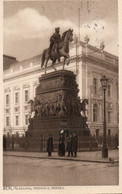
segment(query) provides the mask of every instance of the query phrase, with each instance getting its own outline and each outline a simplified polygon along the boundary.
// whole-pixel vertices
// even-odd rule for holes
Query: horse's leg
[[[64,57],[63,65],[63,69],[64,71],[65,62],[67,58],[68,57]]]
[[[51,67],[54,68],[55,72],[57,70],[54,66],[56,62],[56,59],[52,61]]]
[[[63,68],[64,70],[64,66],[67,58],[68,60],[69,58],[69,54],[67,53],[63,50],[59,50],[60,55],[65,57],[64,58]],[[68,65],[70,60],[69,59],[67,64]]]
[[[45,75],[46,73],[47,65],[49,58],[49,56],[46,60],[45,65]]]
[[[45,73],[46,75],[46,63],[44,66]]]
[[[46,73],[47,65],[50,55],[49,57],[48,48],[45,54],[45,61],[44,65],[45,75]]]
[[[45,73],[46,74],[47,62],[46,60],[44,67]]]
[[[42,55],[41,62],[41,70],[43,66],[45,61],[45,50],[44,50]]]

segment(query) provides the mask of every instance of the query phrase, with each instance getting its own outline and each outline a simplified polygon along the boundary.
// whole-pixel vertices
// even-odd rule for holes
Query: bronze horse
[[[42,58],[41,69],[44,65],[45,70],[45,74],[46,72],[47,64],[49,59],[53,60],[52,61],[51,67],[55,69],[56,71],[56,68],[54,66],[56,62],[57,59],[59,63],[60,62],[60,58],[63,57],[64,57],[63,68],[64,70],[64,66],[67,59],[68,59],[67,65],[68,65],[70,60],[69,59],[69,42],[72,42],[73,40],[73,30],[69,29],[70,30],[65,31],[62,36],[62,37],[57,46],[57,50],[58,50],[56,54],[55,49],[55,43],[53,46],[51,50],[50,56],[49,53],[49,48],[48,48],[43,51]]]

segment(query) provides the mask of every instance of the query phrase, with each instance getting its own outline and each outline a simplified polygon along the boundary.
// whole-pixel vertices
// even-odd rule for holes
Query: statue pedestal
[[[78,135],[83,136],[88,136],[89,134],[89,129],[87,128],[81,128],[83,120],[82,117],[62,117],[54,116],[56,117],[52,117],[48,118],[49,117],[41,118],[34,118],[30,120],[30,124],[29,129],[27,132],[28,137],[37,137],[43,135],[45,137],[46,137],[50,134],[52,134],[53,137],[55,137],[59,136],[59,132],[60,130],[64,130],[64,132],[68,135],[70,133],[76,132]]]
[[[81,116],[80,111],[80,100],[78,96],[78,86],[76,82],[76,77],[74,73],[70,71],[64,70],[59,70],[61,71],[57,71],[43,75],[39,79],[40,84],[39,85],[36,90],[36,97],[40,104],[36,106],[36,113],[35,117],[30,119],[30,124],[27,131],[26,135],[29,141],[29,138],[34,140],[34,138],[41,137],[47,138],[49,134],[52,134],[52,136],[58,139],[59,137],[59,132],[62,128],[67,136],[72,132],[76,132],[78,136],[89,136],[89,130],[86,123],[87,119]]]

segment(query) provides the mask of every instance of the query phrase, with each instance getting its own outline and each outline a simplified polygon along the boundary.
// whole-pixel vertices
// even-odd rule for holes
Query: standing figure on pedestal
[[[59,140],[58,153],[59,156],[65,156],[65,145],[64,141],[65,141],[64,135],[64,131],[62,129],[60,132]]]
[[[88,104],[88,99],[84,99],[80,105],[80,108],[81,114],[83,117],[87,117],[88,111],[86,107]]]
[[[34,118],[35,116],[39,116],[40,114],[40,102],[35,96],[34,100],[31,100],[27,103],[30,104],[31,108],[30,106],[30,118]]]
[[[47,148],[48,156],[52,156],[51,155],[53,151],[53,136],[52,138],[51,134],[49,134],[49,137],[47,141]]]
[[[30,109],[29,112],[29,118],[33,118],[35,114],[33,103],[33,100],[31,100],[27,103],[30,105],[29,108]]]
[[[35,112],[35,113],[34,117],[38,117],[40,114],[40,102],[35,96],[33,103],[33,108]]]

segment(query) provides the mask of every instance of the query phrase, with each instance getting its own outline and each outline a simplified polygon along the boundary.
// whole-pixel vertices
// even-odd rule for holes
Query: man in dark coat
[[[71,156],[73,156],[72,147],[72,136],[70,136],[68,140],[67,147],[68,155],[67,156],[69,157],[71,153]]]
[[[64,132],[65,131],[61,130],[59,136],[59,140],[58,153],[59,156],[65,156],[65,142],[64,144],[65,141]]]
[[[48,156],[51,156],[53,149],[53,138],[50,133],[48,140],[47,141],[47,148]]]
[[[14,139],[14,135],[12,135],[12,150],[14,150],[14,142],[15,144]]]
[[[78,138],[76,134],[76,133],[73,134],[72,145],[72,149],[74,157],[78,156],[77,155],[77,151],[78,143]]]
[[[50,45],[49,50],[49,54],[51,54],[51,50],[54,44],[55,44],[56,48],[55,49],[56,54],[57,54],[57,50],[59,41],[60,41],[61,37],[59,33],[60,33],[60,28],[58,27],[56,28],[55,29],[55,34],[54,32],[50,39]]]

